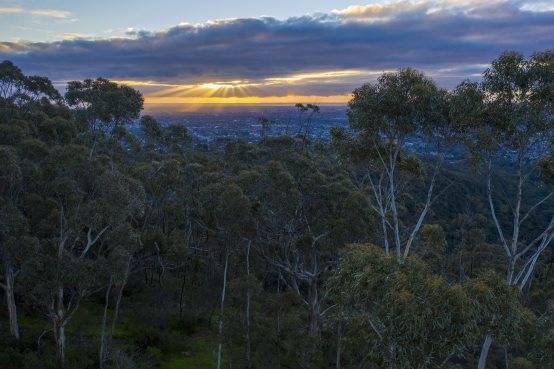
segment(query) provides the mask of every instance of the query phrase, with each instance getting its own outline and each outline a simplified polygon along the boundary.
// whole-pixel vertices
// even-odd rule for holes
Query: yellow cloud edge
[[[303,103],[326,104],[342,104],[346,103],[351,99],[351,94],[345,95],[317,96],[316,95],[310,96],[291,95],[283,96],[262,96],[232,97],[165,97],[145,96],[145,105],[172,104],[288,104]]]

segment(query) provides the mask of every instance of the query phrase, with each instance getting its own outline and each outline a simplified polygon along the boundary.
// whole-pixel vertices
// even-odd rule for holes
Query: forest
[[[261,369],[428,369],[554,369],[554,111],[554,51],[545,50],[528,57],[510,50],[498,56],[476,81],[464,81],[452,90],[443,89],[424,73],[408,68],[385,74],[353,91],[348,107],[349,129],[332,129],[330,141],[315,140],[309,135],[312,116],[319,106],[298,104],[298,134],[278,137],[263,134],[271,122],[261,118],[262,139],[254,144],[236,140],[210,145],[198,143],[182,124],[163,125],[142,112],[144,97],[134,89],[102,78],[68,82],[63,95],[47,77],[26,75],[10,61],[0,63],[0,366],[4,369],[64,368]],[[414,139],[424,142],[423,149],[410,149]]]

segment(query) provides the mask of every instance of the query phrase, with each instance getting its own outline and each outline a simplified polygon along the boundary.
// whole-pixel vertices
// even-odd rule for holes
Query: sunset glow
[[[160,0],[159,6],[153,3],[99,0],[93,3],[75,2],[40,1],[40,6],[31,2],[16,3],[0,0],[0,60],[11,60],[30,75],[47,75],[63,93],[67,81],[103,77],[135,88],[144,94],[146,105],[205,104],[285,104],[296,103],[345,104],[354,89],[365,83],[374,82],[382,73],[410,67],[420,70],[444,88],[452,88],[465,79],[477,80],[492,59],[504,50],[517,50],[528,56],[536,51],[551,48],[554,43],[554,9],[547,2],[530,0],[370,0],[362,3],[346,0],[306,1],[283,0],[279,3],[248,0],[237,2],[219,1],[217,7],[186,0]],[[149,17],[134,18],[129,7]],[[111,9],[99,16],[98,9]]]
[[[334,70],[302,73],[278,77],[270,77],[258,80],[238,80],[206,82],[195,84],[178,84],[152,81],[128,80],[115,80],[115,82],[143,90],[146,104],[283,104],[306,103],[329,104],[345,104],[350,97],[350,93],[338,94],[304,94],[294,93],[300,89],[309,91],[309,88],[324,84],[328,85],[356,83],[360,81],[369,81],[385,71],[355,70]]]
[[[312,103],[319,104],[345,104],[349,99],[351,95],[317,96],[300,96],[296,95],[280,96],[266,96],[262,97],[258,96],[239,97],[235,96],[227,97],[156,97],[147,95],[145,98],[145,104],[195,104],[268,104],[266,105],[279,104]]]

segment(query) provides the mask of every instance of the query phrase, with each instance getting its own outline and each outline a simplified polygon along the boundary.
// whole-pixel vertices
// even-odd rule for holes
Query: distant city
[[[305,112],[301,113],[295,106],[273,105],[245,105],[207,104],[195,106],[166,106],[157,108],[147,107],[145,113],[153,116],[163,125],[168,125],[174,123],[185,125],[197,143],[219,145],[230,139],[240,139],[249,143],[259,142],[263,137],[273,137],[283,135],[295,136],[299,134],[304,134],[314,140],[329,141],[331,128],[338,127],[349,129],[346,105],[321,105],[318,113]],[[422,154],[433,154],[433,149],[420,139],[414,137],[407,140],[405,148],[410,152]],[[449,149],[446,158],[450,161],[456,161],[463,156],[463,149],[459,146]],[[268,123],[265,129],[261,122],[262,117]]]
[[[305,112],[302,115],[296,107],[279,105],[268,106],[252,105],[206,105],[200,106],[196,109],[178,110],[169,112],[154,108],[147,108],[146,113],[155,117],[161,124],[166,125],[173,123],[184,124],[198,142],[209,143],[218,139],[241,139],[247,142],[257,142],[264,136],[293,135],[304,133],[315,139],[328,140],[330,129],[334,127],[348,127],[347,107],[343,105],[322,105],[318,113]],[[266,127],[259,121],[263,118],[267,122]]]

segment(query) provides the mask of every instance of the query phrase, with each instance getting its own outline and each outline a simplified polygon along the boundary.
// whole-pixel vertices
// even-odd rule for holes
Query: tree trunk
[[[60,320],[56,317],[54,324],[54,335],[56,347],[56,357],[59,369],[63,369],[65,365],[65,348],[66,344],[65,327],[65,322]]]
[[[367,176],[369,180],[375,200],[378,206],[378,212],[381,219],[382,230],[383,234],[383,241],[386,255],[388,255],[389,251],[389,245],[387,224],[386,215],[387,217],[387,212],[384,206],[383,191],[382,184],[383,176],[382,174],[377,185],[373,182],[370,171],[369,173],[368,171]]]
[[[390,184],[391,204],[391,208],[392,212],[394,229],[395,245],[396,252],[398,260],[401,261],[401,250],[400,229],[398,215],[398,213],[396,205],[396,201],[394,181],[392,174],[391,173],[390,180]]]
[[[342,347],[341,343],[342,337],[342,321],[340,317],[339,318],[337,329],[337,343],[336,360],[335,367],[336,369],[340,369],[341,367],[341,357],[342,353],[341,351]]]
[[[396,355],[397,357],[396,350],[396,345],[394,342],[389,344],[388,350],[389,364],[388,362],[389,369],[396,369]]]
[[[223,321],[224,307],[226,291],[227,278],[228,266],[229,253],[227,250],[226,254],[224,272],[223,284],[221,296],[220,310],[219,327],[219,341],[217,357],[217,369],[221,369],[222,350],[223,340]]]
[[[107,348],[106,329],[108,316],[109,298],[112,287],[113,281],[113,275],[110,275],[108,286],[106,290],[104,308],[102,321],[100,338],[99,357],[99,368],[103,369],[105,361],[107,357]]]
[[[492,342],[492,336],[489,332],[486,336],[482,346],[478,364],[478,369],[485,369],[486,367],[486,363],[489,352]]]
[[[281,310],[282,304],[278,303],[278,305],[276,315],[276,341],[280,346],[281,328]],[[282,276],[280,271],[279,269],[278,276],[276,290],[276,296],[280,296],[280,292],[281,288],[280,284]],[[277,353],[277,368],[281,368],[281,351],[282,350],[278,349],[276,355]]]
[[[514,274],[515,270],[516,259],[513,255],[509,257],[507,275],[506,280],[508,285],[512,285],[513,283]]]
[[[66,343],[65,326],[67,322],[66,317],[64,303],[64,290],[62,286],[58,287],[58,291],[56,303],[56,313],[54,316],[54,334],[56,346],[56,353],[58,365],[59,369],[63,369],[65,365],[65,349]]]
[[[415,225],[405,246],[404,254],[403,258],[406,259],[409,254],[411,246],[421,227],[429,209],[431,205],[433,193],[437,175],[440,167],[440,161],[436,166],[434,171],[433,176],[429,185],[427,196],[424,208],[422,210],[418,218],[416,225]]]
[[[382,228],[383,232],[383,236],[385,252],[388,256],[389,252],[389,248],[388,233],[386,221],[386,214],[382,214],[381,217]]]
[[[122,281],[118,293],[114,310],[109,338],[109,342],[112,339],[115,329],[119,314],[122,298],[123,292],[125,287],[127,283],[131,268],[132,256],[130,256],[127,262],[123,280]]]
[[[251,367],[251,342],[250,309],[251,300],[250,277],[250,257],[251,241],[249,241],[247,245],[246,254],[247,283],[246,300],[246,347],[247,365],[248,369],[252,368]]]
[[[184,292],[186,281],[186,275],[184,271],[183,274],[180,288],[179,303],[179,319],[182,320],[183,314],[184,293]]]
[[[315,341],[316,343],[319,338],[320,332],[320,306],[319,301],[317,281],[315,280],[311,282],[309,287],[310,291],[310,298],[309,302],[310,304],[309,327],[309,335],[316,340]]]
[[[509,361],[508,347],[506,346],[504,346],[504,350],[503,348],[504,353],[505,369],[509,369],[510,368]]]
[[[20,337],[17,315],[17,311],[14,293],[14,280],[15,278],[13,269],[10,265],[6,263],[5,268],[5,290],[6,300],[9,316],[10,334],[18,341]]]

